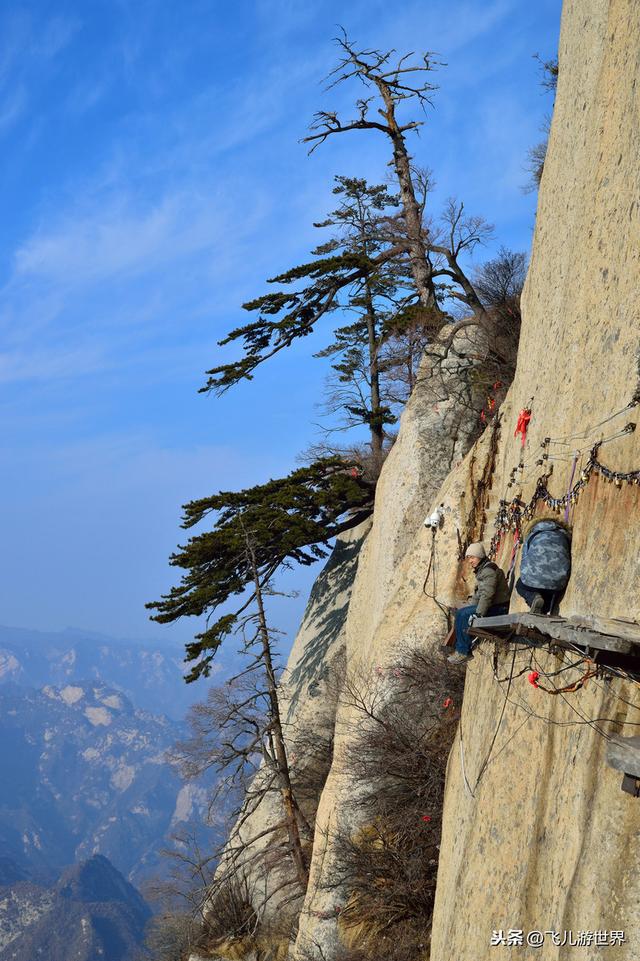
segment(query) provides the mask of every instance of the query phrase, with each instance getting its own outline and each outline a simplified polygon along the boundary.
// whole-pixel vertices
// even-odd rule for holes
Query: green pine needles
[[[207,627],[186,646],[186,662],[195,662],[186,680],[190,682],[210,674],[211,663],[216,651],[225,638],[242,627],[244,613],[252,608],[256,599],[255,570],[258,575],[258,585],[266,588],[279,568],[293,562],[306,566],[327,555],[327,543],[335,536],[361,522],[372,512],[374,486],[364,478],[359,466],[339,457],[327,457],[292,472],[287,476],[238,492],[222,492],[184,505],[183,528],[188,529],[211,517],[214,521],[211,529],[195,535],[170,558],[171,564],[184,570],[181,583],[160,599],[145,606],[155,612],[150,618],[162,624],[187,616],[207,616]],[[233,611],[222,610],[234,596],[239,600]]]
[[[347,292],[346,305],[361,292],[365,281],[375,286],[385,272],[385,266],[404,254],[404,246],[382,239],[381,219],[387,210],[398,206],[398,199],[389,193],[386,185],[369,186],[364,179],[337,177],[334,193],[340,196],[341,204],[319,227],[333,226],[336,232],[332,240],[313,251],[316,259],[294,267],[270,279],[268,283],[291,287],[297,284],[299,289],[280,290],[266,294],[243,304],[245,310],[258,313],[257,320],[233,330],[220,342],[220,346],[240,341],[244,354],[236,361],[207,370],[208,379],[201,391],[221,394],[244,379],[251,379],[257,367],[299,338],[309,335],[319,321],[332,312],[345,307],[343,292]]]

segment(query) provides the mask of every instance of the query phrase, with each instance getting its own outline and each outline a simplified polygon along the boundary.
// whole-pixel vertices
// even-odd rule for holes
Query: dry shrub
[[[256,942],[256,961],[287,961],[290,949],[295,939],[297,931],[297,918],[284,913],[261,924]]]
[[[341,832],[335,839],[342,875],[333,879],[351,893],[340,914],[340,928],[347,947],[362,949],[369,958],[377,957],[382,942],[389,961],[416,961],[427,952],[435,892],[441,830],[446,764],[457,726],[463,681],[458,674],[449,673],[435,656],[418,650],[405,653],[398,663],[380,672],[373,687],[348,677],[342,696],[360,718],[343,759],[358,789],[354,802],[366,827],[355,833]]]
[[[294,731],[289,739],[290,772],[296,800],[312,824],[319,800],[332,764],[333,752],[333,732],[305,729],[298,731]]]
[[[227,878],[225,883],[219,886],[206,908],[206,916],[198,943],[198,948],[233,960],[242,958],[250,949],[254,936],[257,919],[250,900],[247,882],[243,877]]]
[[[218,886],[207,906],[205,919],[197,945],[198,951],[208,956],[223,958],[229,961],[244,961],[249,957],[262,961],[285,961],[297,930],[297,911],[293,913],[283,910],[268,920],[259,917],[251,903],[248,882],[242,879],[236,880],[228,876]],[[299,899],[300,895],[297,891],[294,899]]]
[[[166,910],[151,919],[147,926],[144,946],[136,957],[136,961],[186,961],[196,944],[199,926],[190,915]]]
[[[332,948],[330,952],[325,951],[320,943],[312,939],[307,941],[304,945],[296,945],[296,957],[297,961],[330,961],[350,961],[371,961],[370,955],[365,950],[360,947],[343,945],[336,948]]]

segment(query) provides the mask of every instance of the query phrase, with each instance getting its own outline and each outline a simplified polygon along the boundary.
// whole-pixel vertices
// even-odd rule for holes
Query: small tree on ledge
[[[159,600],[145,605],[155,612],[150,618],[160,623],[170,623],[183,617],[207,615],[207,627],[186,646],[186,662],[195,662],[186,678],[188,682],[209,674],[213,657],[224,639],[241,628],[243,615],[256,604],[258,587],[269,584],[278,569],[293,562],[307,566],[326,556],[328,542],[342,532],[355,526],[372,513],[374,485],[365,479],[358,464],[339,457],[325,457],[282,478],[238,492],[222,492],[184,505],[183,528],[191,528],[211,515],[215,515],[214,528],[194,536],[170,558],[171,565],[184,569],[182,581]],[[238,599],[235,610],[228,611],[228,603],[234,598]],[[250,540],[251,554],[247,548],[247,536]]]

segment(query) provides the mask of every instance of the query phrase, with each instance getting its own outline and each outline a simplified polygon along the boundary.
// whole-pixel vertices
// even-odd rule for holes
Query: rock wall
[[[628,942],[614,946],[559,947],[548,934],[542,948],[512,948],[523,958],[557,959],[567,957],[625,959],[638,958],[640,938],[640,884],[637,871],[640,801],[620,792],[620,775],[606,766],[603,752],[609,733],[637,734],[640,713],[638,685],[620,680],[591,682],[576,694],[548,695],[528,685],[526,675],[496,684],[488,657],[475,658],[468,670],[460,732],[450,758],[432,952],[433,961],[507,955],[508,947],[489,947],[493,929],[566,932],[624,930]],[[637,296],[640,280],[640,6],[630,0],[566,0],[563,10],[557,99],[540,195],[532,257],[523,300],[524,321],[516,375],[504,412],[504,425],[513,425],[520,409],[531,401],[532,417],[524,457],[523,500],[528,501],[539,473],[554,465],[548,488],[559,497],[569,488],[574,450],[579,450],[577,471],[588,461],[590,445],[603,438],[597,457],[615,472],[640,468],[640,432],[614,437],[628,423],[638,422],[638,406],[625,409],[637,390],[640,337]],[[562,614],[593,614],[640,620],[640,487],[593,477],[570,510],[573,527],[573,574],[561,606]],[[493,505],[508,493],[510,472],[523,453],[506,429],[500,442]],[[508,651],[499,658],[498,677],[527,668],[529,653]],[[555,672],[568,663],[547,654],[532,665]],[[497,738],[480,783],[475,784],[498,726]],[[570,683],[582,670],[558,675],[555,685]],[[506,567],[512,546],[508,539],[499,557]],[[545,449],[553,457],[542,466],[534,463]],[[546,436],[558,440],[542,448]]]
[[[458,562],[458,544],[470,531],[489,542],[499,501],[519,494],[529,502],[539,476],[554,467],[547,486],[554,497],[561,497],[587,464],[593,443],[603,440],[597,457],[616,472],[640,468],[640,433],[618,433],[628,422],[637,423],[638,407],[629,407],[638,387],[640,332],[638,323],[640,186],[640,6],[623,0],[570,0],[564,5],[557,100],[540,196],[532,258],[523,300],[524,321],[515,380],[501,412],[501,430],[494,453],[489,430],[433,497],[420,482],[433,465],[417,446],[412,408],[406,414],[397,445],[381,479],[373,527],[359,565],[345,630],[349,664],[372,671],[405,645],[434,646],[443,633],[442,615],[421,589],[430,553],[430,536],[419,524],[420,515],[442,503],[446,520],[437,538],[440,601],[459,603],[466,593]],[[473,961],[509,950],[490,943],[494,929],[565,931],[625,930],[626,943],[605,948],[613,960],[637,958],[640,933],[637,861],[640,802],[620,791],[620,775],[604,765],[605,740],[612,731],[635,734],[640,723],[640,696],[633,682],[596,680],[573,695],[550,696],[527,683],[527,672],[501,683],[495,680],[491,660],[483,647],[468,669],[460,731],[451,754],[431,954],[432,961]],[[639,618],[640,486],[610,483],[594,473],[569,514],[574,527],[573,574],[561,612]],[[322,884],[335,869],[331,842],[354,790],[347,770],[340,766],[340,744],[348,741],[352,718],[337,716],[335,761],[319,806],[311,884],[300,922],[299,954],[334,957],[340,938],[335,912],[347,892]],[[498,656],[497,678],[516,675],[529,665],[530,652],[510,649]],[[583,673],[554,656],[538,655],[540,671],[561,671],[564,685]],[[543,948],[522,948],[520,956],[553,959],[567,956],[548,934]],[[532,414],[525,447],[512,435],[520,409],[530,405]],[[514,540],[504,537],[498,559],[507,569]],[[601,958],[603,947],[583,944],[581,958]]]
[[[485,397],[468,374],[483,361],[486,350],[485,333],[469,327],[456,333],[451,350],[437,350],[423,363],[416,388],[403,414],[400,434],[386,461],[378,484],[374,519],[342,537],[315,584],[283,677],[280,692],[294,785],[304,785],[311,752],[313,765],[323,767],[317,744],[327,745],[325,790],[303,802],[304,812],[315,829],[309,887],[305,899],[298,947],[306,956],[319,938],[325,946],[337,938],[337,915],[332,908],[346,895],[331,883],[331,893],[326,890],[335,865],[331,852],[325,860],[323,852],[331,847],[332,825],[326,821],[326,809],[334,804],[342,789],[353,800],[352,778],[343,779],[339,759],[350,729],[350,718],[336,700],[336,683],[346,670],[370,670],[378,657],[400,640],[394,613],[396,606],[406,602],[415,607],[418,619],[409,618],[402,640],[410,644],[442,636],[443,614],[422,592],[421,568],[431,543],[422,521],[453,464],[459,464],[478,433],[478,415]],[[290,867],[263,856],[271,838],[264,832],[283,818],[278,795],[268,795],[251,815],[241,812],[241,828],[226,852],[232,858],[239,847],[247,848],[239,863],[246,863],[254,909],[267,925],[280,924],[284,916],[299,911]],[[456,578],[457,543],[450,541],[438,562],[449,581]],[[464,480],[453,483],[455,507],[465,509],[464,485],[470,483],[468,470]],[[242,957],[244,948],[232,943],[216,948],[219,956]],[[487,461],[486,440],[479,444],[478,463]],[[441,345],[448,341],[449,329],[443,330]],[[487,467],[478,466],[479,478]],[[224,861],[217,874],[225,872]]]
[[[401,651],[415,647],[433,648],[441,642],[448,626],[442,611],[428,594],[435,594],[442,604],[452,603],[461,588],[466,594],[466,585],[461,584],[457,561],[461,542],[480,535],[483,499],[494,465],[495,430],[489,428],[475,446],[472,454],[452,472],[447,472],[459,452],[453,445],[464,441],[440,431],[441,404],[435,411],[428,375],[419,383],[403,415],[399,437],[386,462],[378,484],[372,528],[362,548],[345,625],[347,672],[360,683],[380,689],[380,678]],[[304,960],[335,958],[340,948],[340,913],[349,897],[348,885],[337,881],[341,874],[335,839],[344,833],[355,835],[364,825],[357,804],[359,787],[344,759],[359,725],[359,712],[341,700],[337,704],[333,762],[318,808],[309,885],[302,912],[293,958]],[[435,505],[442,505],[445,522],[435,541],[422,522]],[[468,439],[477,422],[477,412],[461,404],[466,420],[461,420]],[[430,556],[434,557],[429,578],[425,585]],[[438,474],[447,477],[438,491]]]

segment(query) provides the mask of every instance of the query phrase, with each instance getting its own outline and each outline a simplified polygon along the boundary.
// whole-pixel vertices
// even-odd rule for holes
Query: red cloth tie
[[[514,437],[521,433],[522,437],[522,447],[524,447],[526,439],[527,430],[531,417],[531,410],[528,408],[524,408],[520,411],[514,433]]]

